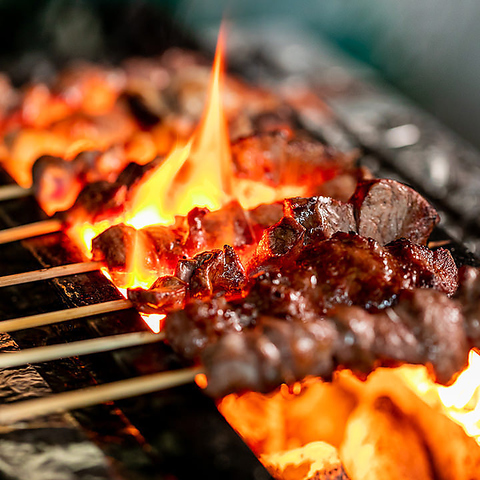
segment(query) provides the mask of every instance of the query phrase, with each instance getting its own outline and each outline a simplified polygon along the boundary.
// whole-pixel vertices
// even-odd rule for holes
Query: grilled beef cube
[[[411,282],[406,288],[411,288],[415,287],[424,288],[434,288],[447,294],[451,295],[457,290],[458,282],[458,271],[453,258],[448,250],[441,248],[434,251],[422,245],[415,244],[405,239],[400,239],[392,242],[385,247],[388,251],[394,255],[403,273],[403,277]]]
[[[352,232],[356,231],[356,227],[352,205],[331,198],[319,196],[317,197],[304,198],[298,197],[284,200],[284,209],[285,215],[294,219],[305,228],[305,243],[309,243],[316,240],[322,240],[330,237],[337,232]]]
[[[69,209],[74,203],[84,184],[80,176],[81,170],[76,162],[69,162],[61,158],[48,155],[44,155],[37,159],[32,167],[33,187],[34,194],[41,207],[50,215],[56,212]]]
[[[188,302],[183,310],[173,312],[168,315],[165,321],[165,334],[167,340],[175,350],[188,359],[198,359],[201,353],[207,345],[211,345],[228,332],[239,332],[250,326],[254,325],[256,320],[256,312],[255,307],[247,302],[228,303],[224,296],[212,297],[209,301],[193,300]]]
[[[459,270],[459,288],[454,297],[461,304],[466,320],[466,330],[469,341],[472,346],[480,347],[480,269],[472,266],[462,266]]]
[[[139,288],[128,290],[128,298],[135,306],[140,311],[146,313],[166,313],[183,308],[186,294],[186,284],[176,277],[172,276],[162,276],[147,290]]]
[[[198,254],[192,259],[179,260],[175,274],[183,281],[187,283],[189,296],[193,298],[210,297],[213,293],[222,292],[228,295],[240,294],[246,286],[247,278],[243,266],[234,250],[231,246],[225,245],[223,250],[216,249]]]
[[[263,204],[247,212],[254,236],[256,242],[259,242],[265,229],[275,224],[281,220],[283,216],[283,207],[282,203],[275,203],[271,204]]]
[[[305,248],[295,262],[280,266],[276,271],[281,275],[275,279],[273,272],[264,278],[259,278],[251,289],[270,303],[269,307],[280,313],[291,316],[291,309],[288,305],[290,299],[301,297],[308,299],[308,305],[314,305],[318,314],[326,313],[337,304],[358,305],[368,308],[383,308],[391,304],[400,290],[409,284],[401,276],[394,256],[374,241],[354,234],[336,233],[330,238]],[[262,270],[260,265],[257,270]]]
[[[260,319],[258,328],[240,333],[230,333],[225,335],[217,342],[206,347],[202,355],[202,361],[206,369],[208,380],[207,392],[211,395],[217,397],[236,391],[252,390],[263,392],[270,391],[284,382],[291,383],[308,375],[316,375],[328,379],[334,370],[333,355],[337,334],[332,322],[322,320],[310,323],[290,323],[267,317]]]
[[[334,177],[342,170],[351,166],[350,160],[319,142],[313,140],[292,138],[283,132],[274,132],[270,133],[261,133],[242,138],[232,144],[232,157],[237,176],[267,183],[273,186],[286,185],[303,185],[310,186],[317,185]]]
[[[421,195],[409,187],[393,180],[384,179],[361,182],[349,202],[353,204],[357,227],[357,231],[360,235],[374,239],[383,245],[400,238],[406,238],[415,243],[425,244],[434,226],[438,223],[439,219],[437,212]]]
[[[337,323],[341,339],[337,353],[337,359],[340,365],[351,369],[355,372],[368,374],[378,365],[396,365],[400,363],[423,364],[430,365],[437,380],[442,383],[448,383],[455,374],[465,367],[468,354],[464,324],[464,319],[458,304],[440,292],[432,289],[416,289],[403,291],[399,298],[398,304],[379,313],[372,314],[359,307],[337,307],[332,316]]]
[[[245,212],[238,202],[232,201],[221,209],[217,211],[211,212],[207,209],[197,207],[190,211],[187,217],[189,234],[185,244],[186,252],[192,255],[200,251],[216,248],[220,248],[226,244],[232,245],[233,247],[238,248],[254,244],[255,240],[248,218]]]
[[[305,232],[305,228],[292,218],[288,217],[283,217],[277,224],[265,230],[256,250],[255,254],[248,265],[249,274],[264,270],[269,265],[280,263],[284,265],[297,258],[301,251],[303,246],[303,240]]]

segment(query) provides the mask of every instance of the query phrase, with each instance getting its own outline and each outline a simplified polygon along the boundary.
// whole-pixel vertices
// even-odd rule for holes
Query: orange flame
[[[430,378],[425,367],[403,366],[399,371],[409,387],[417,393],[427,404],[440,407],[449,418],[461,426],[469,436],[474,437],[480,446],[480,356],[478,352],[472,349],[469,355],[468,367],[459,375],[454,383],[447,387],[435,384]]]
[[[144,182],[135,191],[130,211],[125,222],[137,228],[155,224],[173,224],[175,215],[185,215],[196,206],[208,207],[211,211],[218,209],[228,200],[231,189],[232,173],[230,147],[226,120],[221,101],[221,92],[223,81],[224,36],[221,29],[219,36],[210,85],[207,105],[201,122],[189,143],[182,148],[176,148],[156,171]]]

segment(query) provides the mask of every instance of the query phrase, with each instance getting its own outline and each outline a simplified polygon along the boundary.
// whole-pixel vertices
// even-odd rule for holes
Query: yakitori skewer
[[[0,277],[0,287],[3,287],[22,284],[37,281],[50,279],[54,278],[99,270],[102,266],[102,262],[81,262],[72,264],[45,268],[33,271],[19,273]]]
[[[120,299],[111,301],[73,308],[66,309],[7,320],[0,321],[0,333],[3,333],[52,324],[95,315],[128,309],[133,307],[132,303],[128,300],[124,299]]]
[[[63,223],[59,220],[55,219],[48,219],[41,221],[23,225],[6,229],[0,231],[0,244],[4,244],[16,241],[43,235],[60,231],[62,228]]]
[[[61,344],[43,346],[16,351],[0,353],[0,368],[9,368],[27,364],[39,363],[64,358],[103,352],[129,347],[164,341],[164,333],[157,333],[157,334],[147,331],[142,332],[135,332],[85,340]]]
[[[31,195],[33,190],[29,188],[24,188],[15,184],[11,185],[6,185],[0,186],[0,201],[11,200]]]
[[[179,370],[157,373],[77,390],[56,394],[46,397],[18,402],[0,407],[0,425],[7,425],[44,415],[68,411],[74,409],[87,407],[97,404],[119,400],[166,389],[192,382],[197,374],[203,373],[199,366]]]

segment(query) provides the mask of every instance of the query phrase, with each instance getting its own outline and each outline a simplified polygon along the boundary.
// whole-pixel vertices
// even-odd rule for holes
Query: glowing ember
[[[410,388],[416,392],[429,405],[440,407],[445,414],[463,428],[467,434],[475,439],[480,445],[480,356],[475,350],[471,350],[469,356],[469,363],[467,368],[462,372],[451,386],[445,387],[433,383],[429,377],[425,367],[405,366],[398,370]]]

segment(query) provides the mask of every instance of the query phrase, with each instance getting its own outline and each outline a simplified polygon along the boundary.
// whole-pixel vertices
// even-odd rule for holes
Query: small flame
[[[469,436],[474,437],[480,446],[480,356],[478,352],[472,349],[469,354],[468,367],[459,375],[454,383],[447,387],[435,384],[430,378],[427,371],[424,367],[405,366],[398,370],[406,382],[425,402],[432,406],[439,405],[442,410],[448,417],[461,426]]]
[[[200,124],[190,141],[182,148],[176,148],[153,174],[137,188],[134,195],[131,209],[127,216],[126,223],[137,228],[155,224],[172,224],[176,215],[185,215],[196,206],[206,207],[212,210],[219,209],[228,200],[231,190],[232,172],[230,146],[226,120],[221,101],[223,78],[224,37],[222,29],[219,35],[209,91],[207,106]]]
[[[129,258],[127,259],[128,283],[128,288],[139,288],[148,289],[155,281],[158,275],[147,267],[145,263],[146,255],[146,247],[143,240],[138,231],[136,231],[132,250],[128,252]]]

